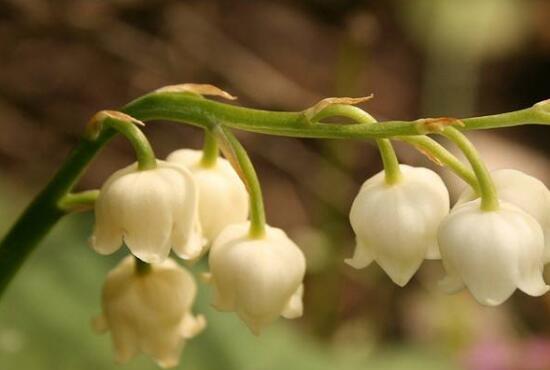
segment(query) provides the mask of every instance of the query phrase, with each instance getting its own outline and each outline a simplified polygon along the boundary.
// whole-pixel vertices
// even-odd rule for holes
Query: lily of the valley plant
[[[283,230],[267,225],[260,185],[251,161],[231,129],[290,137],[376,140],[385,169],[364,182],[350,208],[350,223],[356,237],[355,251],[345,263],[359,270],[376,262],[398,286],[406,286],[426,258],[441,260],[447,275],[438,285],[449,294],[466,288],[483,305],[500,305],[518,289],[534,297],[549,291],[542,277],[543,265],[550,261],[550,190],[540,181],[516,169],[500,169],[490,173],[463,131],[529,124],[550,125],[550,100],[519,111],[461,119],[447,117],[377,123],[371,115],[355,106],[369,98],[328,98],[300,112],[275,112],[234,106],[206,98],[208,94],[232,100],[233,96],[211,85],[182,84],[163,88],[136,99],[118,111],[101,111],[87,124],[83,137],[50,182],[23,213],[0,243],[0,294],[25,260],[49,231],[67,213],[94,209],[95,227],[88,244],[101,255],[111,254],[125,245],[130,253],[108,274],[102,292],[101,313],[92,320],[97,332],[110,332],[117,362],[125,363],[140,352],[148,355],[161,367],[176,367],[185,344],[205,328],[207,320],[193,309],[197,288],[193,274],[176,260],[195,261],[205,257],[210,270],[205,276],[213,293],[213,306],[220,311],[235,313],[256,336],[280,316],[291,320],[302,316],[306,260],[301,250]],[[128,139],[136,152],[136,162],[112,174],[100,189],[76,193],[72,190],[93,158],[118,133]],[[168,120],[203,128],[205,140],[202,150],[178,149],[163,160],[158,159],[140,127],[151,120]],[[407,142],[463,179],[467,186],[456,204],[451,207],[447,187],[435,171],[399,164],[389,139]],[[431,138],[430,134],[444,135],[464,153],[468,163],[464,163]],[[326,119],[338,116],[348,120],[348,124],[327,123]]]

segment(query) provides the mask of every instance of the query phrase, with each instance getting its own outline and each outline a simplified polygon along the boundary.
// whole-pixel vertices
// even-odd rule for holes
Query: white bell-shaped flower
[[[223,158],[218,158],[213,166],[204,166],[201,162],[203,151],[187,149],[181,149],[172,153],[167,157],[167,161],[180,164],[189,169],[195,178],[199,193],[199,216],[203,235],[211,242],[227,226],[234,223],[241,223],[247,220],[249,208],[249,199],[247,191],[243,183],[229,162]]]
[[[384,172],[378,173],[363,184],[353,203],[350,213],[350,222],[355,233],[357,243],[353,258],[345,260],[350,266],[359,269],[368,266],[372,261],[376,261],[395,283],[401,286],[405,286],[418,269],[424,259],[440,259],[437,241],[437,229],[441,221],[449,213],[449,196],[446,186],[438,175],[429,169],[400,165],[401,178],[396,184],[386,184]]]
[[[202,253],[204,242],[201,234],[198,216],[198,191],[191,173],[183,166],[158,160],[157,168],[139,171],[135,163],[114,173],[101,188],[95,207],[96,224],[91,240],[91,245],[98,253],[109,254],[118,250],[124,241],[135,256],[148,263],[157,263],[163,261],[169,254],[171,247],[182,259],[194,259]]]
[[[177,366],[185,342],[201,332],[206,323],[202,315],[194,316],[191,311],[195,298],[197,289],[196,284],[191,274],[170,258],[161,263],[150,266],[151,270],[140,274],[136,272],[134,256],[128,256],[108,274],[102,293],[102,314],[92,321],[93,328],[100,333],[110,331],[115,349],[117,362],[124,364],[140,352],[150,355],[162,368]]]
[[[212,283],[215,291],[215,298],[214,307],[221,311],[235,311],[246,324],[254,334],[258,335],[263,327],[270,323],[281,315],[286,318],[290,319],[302,316],[302,301],[303,287],[302,283],[305,272],[305,258],[301,250],[288,237],[281,229],[266,226],[266,233],[262,238],[254,239],[249,237],[249,222],[227,226],[213,243],[209,256],[209,263]]]
[[[492,172],[491,175],[495,184],[499,198],[520,208],[532,216],[538,221],[542,228],[545,236],[545,244],[544,263],[550,262],[550,192],[543,182],[536,178],[514,169],[500,169]],[[459,205],[477,198],[478,196],[471,188],[467,188],[461,195],[456,204]]]
[[[480,199],[458,205],[443,221],[439,229],[438,238],[443,264],[448,275],[441,283],[441,287],[449,293],[455,292],[466,286],[477,300],[484,305],[498,305],[510,297],[517,288],[532,296],[540,296],[549,290],[543,279],[543,262],[544,240],[542,229],[535,219],[515,205],[502,201],[498,210],[492,211],[483,211],[480,207]]]

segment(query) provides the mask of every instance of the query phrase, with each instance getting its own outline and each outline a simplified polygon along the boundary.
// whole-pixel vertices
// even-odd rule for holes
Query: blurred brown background
[[[476,0],[363,1],[357,0],[249,1],[210,0],[186,1],[164,0],[0,0],[0,189],[20,200],[7,215],[15,216],[31,194],[43,185],[78,139],[87,120],[98,110],[119,107],[136,97],[164,85],[186,82],[212,83],[239,97],[238,105],[277,110],[301,110],[328,96],[376,96],[363,107],[379,118],[411,119],[443,115],[466,117],[523,108],[550,97],[550,1]],[[365,143],[290,139],[239,133],[251,154],[263,184],[269,223],[287,229],[304,249],[308,257],[309,271],[305,317],[295,324],[304,335],[326,345],[349,344],[368,352],[399,345],[429,347],[459,368],[482,369],[479,358],[503,359],[500,369],[550,369],[550,361],[540,354],[550,352],[550,297],[534,299],[519,293],[500,309],[481,309],[466,293],[451,297],[432,292],[440,268],[428,262],[417,279],[404,289],[396,288],[377,266],[354,272],[341,261],[352,253],[353,241],[347,218],[349,206],[362,181],[382,168],[374,147]],[[550,127],[526,126],[470,135],[492,168],[517,167],[550,183],[549,158]],[[145,129],[161,158],[180,146],[200,147],[201,131],[173,124],[154,122]],[[109,174],[133,160],[132,149],[119,138],[102,152],[79,186],[83,189],[98,187]],[[400,157],[406,164],[434,166],[410,147],[398,145]],[[455,195],[462,185],[447,172],[442,172]],[[531,366],[524,356],[534,350],[535,365]],[[0,361],[8,352],[2,352],[2,333],[0,324]],[[1,224],[12,222],[6,217]]]

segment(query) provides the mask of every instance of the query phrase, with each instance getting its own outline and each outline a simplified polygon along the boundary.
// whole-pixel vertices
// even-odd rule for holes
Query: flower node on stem
[[[87,138],[94,139],[98,136],[102,129],[104,121],[109,118],[115,119],[123,121],[139,126],[145,126],[145,123],[131,116],[121,112],[112,110],[103,110],[94,114],[86,126],[86,130],[85,135]]]
[[[448,126],[457,126],[464,127],[464,123],[460,119],[449,117],[440,117],[436,118],[425,118],[416,120],[416,126],[419,132],[423,134],[436,133],[441,132]]]

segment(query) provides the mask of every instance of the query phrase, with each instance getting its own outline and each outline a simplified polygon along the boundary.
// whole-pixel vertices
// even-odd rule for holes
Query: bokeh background
[[[0,0],[0,232],[4,232],[57,168],[81,134],[85,123],[97,110],[120,107],[133,98],[164,85],[186,82],[214,84],[240,97],[236,104],[275,110],[301,110],[328,96],[376,96],[363,107],[379,118],[412,119],[427,116],[452,115],[462,117],[519,109],[550,97],[550,0],[417,0],[413,1],[321,0],[284,1],[208,0],[185,1],[165,0]],[[302,140],[238,133],[254,160],[264,189],[269,223],[287,230],[301,246],[309,259],[304,317],[293,322],[280,320],[257,339],[233,315],[217,313],[209,305],[209,289],[202,284],[196,310],[208,316],[209,329],[188,344],[179,369],[227,370],[314,369],[396,369],[535,370],[550,368],[550,295],[535,299],[518,292],[500,308],[482,308],[465,292],[452,296],[442,295],[434,287],[442,272],[437,262],[425,263],[416,278],[406,288],[395,287],[376,265],[357,272],[342,263],[353,251],[353,236],[347,218],[350,204],[362,181],[382,169],[375,147],[365,142]],[[103,258],[91,252],[86,242],[94,222],[90,214],[67,216],[28,260],[0,303],[0,369],[36,370],[156,369],[151,360],[141,356],[122,368],[113,363],[109,336],[96,336],[89,327],[90,318],[99,312],[100,289],[106,273],[125,253]],[[491,168],[511,167],[524,170],[550,184],[549,155],[550,127],[527,126],[470,134]],[[201,131],[179,125],[155,121],[145,129],[161,158],[179,147],[201,147]],[[130,145],[118,138],[103,151],[79,185],[79,189],[97,188],[110,173],[134,160]],[[403,163],[436,167],[409,146],[397,145]],[[445,170],[441,172],[455,197],[463,185]],[[193,271],[205,271],[205,264],[198,264]]]

